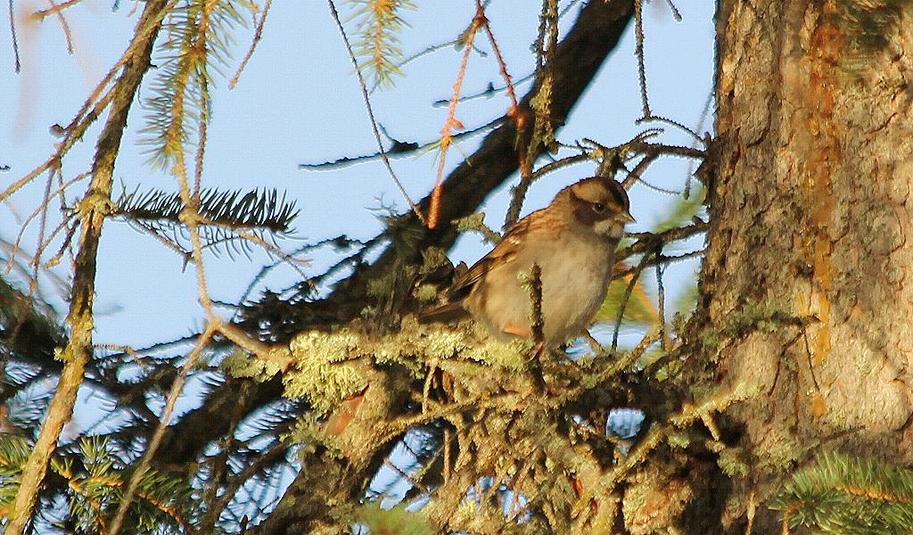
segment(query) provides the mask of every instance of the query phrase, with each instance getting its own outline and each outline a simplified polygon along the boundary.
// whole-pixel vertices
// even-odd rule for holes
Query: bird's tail
[[[432,323],[448,323],[468,318],[470,314],[464,309],[461,302],[453,302],[442,305],[420,312],[418,316],[418,321],[423,324]]]

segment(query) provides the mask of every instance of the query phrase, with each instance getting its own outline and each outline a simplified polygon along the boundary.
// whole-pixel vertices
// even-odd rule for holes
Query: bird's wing
[[[455,279],[449,292],[450,301],[460,300],[468,296],[474,286],[486,276],[493,267],[507,264],[516,258],[519,248],[522,242],[518,237],[527,232],[534,218],[526,217],[513,226],[509,230],[493,249],[464,273],[460,275]]]
[[[487,274],[497,267],[504,266],[517,259],[520,254],[522,245],[531,239],[531,234],[537,233],[546,226],[545,209],[534,212],[525,217],[512,226],[492,250],[467,270],[457,275],[447,293],[447,303],[426,311],[419,315],[419,321],[426,322],[445,322],[457,319],[466,315],[467,311],[463,307],[463,302],[469,295],[477,284],[484,279]]]
[[[469,313],[463,308],[463,301],[470,294],[472,290],[494,267],[508,263],[516,257],[521,243],[517,236],[525,232],[530,222],[529,216],[520,221],[511,228],[491,251],[479,260],[471,267],[466,269],[464,263],[462,273],[458,272],[450,288],[447,292],[447,303],[424,311],[419,316],[419,321],[423,323],[434,322],[449,322],[465,318]]]

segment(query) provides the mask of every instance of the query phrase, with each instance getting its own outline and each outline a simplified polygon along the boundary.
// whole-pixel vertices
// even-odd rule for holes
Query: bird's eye
[[[593,210],[597,213],[603,213],[606,209],[606,205],[602,203],[598,202],[597,202],[593,204]]]

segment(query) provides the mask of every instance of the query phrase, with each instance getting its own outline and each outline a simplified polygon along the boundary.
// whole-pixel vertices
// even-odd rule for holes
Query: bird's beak
[[[629,211],[624,212],[618,216],[618,219],[626,223],[636,223],[636,222],[635,218],[631,215]]]

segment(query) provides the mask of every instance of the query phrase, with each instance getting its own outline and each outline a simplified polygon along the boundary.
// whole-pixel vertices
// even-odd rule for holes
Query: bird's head
[[[574,219],[580,224],[590,228],[599,236],[610,239],[617,240],[623,236],[625,224],[636,221],[631,215],[628,195],[622,186],[611,178],[603,177],[590,177],[577,182],[566,188],[559,195],[566,194],[569,206],[573,213]]]

